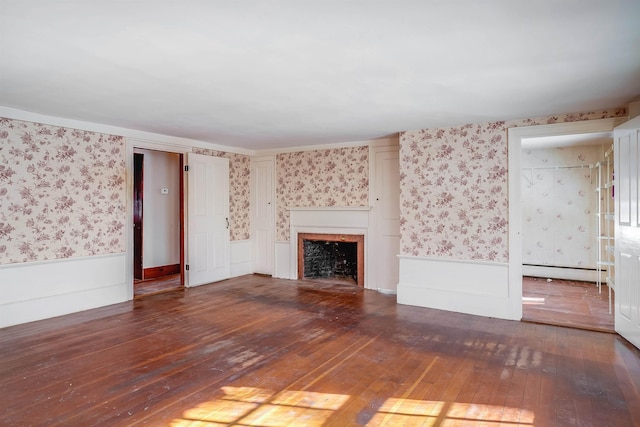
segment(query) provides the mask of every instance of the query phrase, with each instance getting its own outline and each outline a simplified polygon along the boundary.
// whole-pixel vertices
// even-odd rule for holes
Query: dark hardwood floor
[[[533,322],[614,333],[614,319],[613,310],[609,314],[608,287],[604,283],[600,293],[595,283],[590,282],[556,279],[549,281],[543,278],[523,277],[523,320]],[[613,296],[612,292],[612,309],[613,307]]]
[[[618,335],[530,323],[493,319],[396,304],[396,298],[348,284],[280,280],[251,274],[205,286],[149,296],[133,301],[37,322],[0,329],[0,425],[5,426],[287,426],[383,426],[640,426],[640,352]]]

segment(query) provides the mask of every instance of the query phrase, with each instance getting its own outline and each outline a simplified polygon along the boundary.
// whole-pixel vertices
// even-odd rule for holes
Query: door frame
[[[144,239],[144,220],[143,216],[144,186],[144,154],[135,152],[134,148],[133,159],[133,227],[134,231],[133,240],[134,245],[133,254],[133,266],[134,280],[140,280],[144,278],[143,269],[143,259],[144,249],[143,245]],[[140,203],[140,207],[136,207],[136,202]],[[140,241],[136,244],[138,237]]]
[[[191,147],[132,138],[126,138],[126,166],[127,174],[126,178],[127,192],[126,223],[127,225],[125,234],[126,242],[126,273],[127,298],[131,301],[134,297],[134,289],[133,254],[134,250],[133,229],[133,188],[134,184],[133,163],[133,159],[134,149],[145,149],[177,154],[181,154],[180,170],[183,171],[186,153],[192,152]],[[184,268],[185,262],[185,220],[184,216],[186,192],[184,190],[184,171],[180,175],[180,189],[182,196],[180,199],[180,258],[181,282],[184,287],[186,284],[186,280]]]
[[[522,316],[522,222],[521,191],[521,160],[522,140],[535,137],[546,137],[586,133],[612,132],[615,127],[627,120],[626,116],[611,118],[542,125],[515,127],[508,129],[508,167],[509,229],[508,233],[509,241],[508,245],[509,257],[508,290],[511,318],[521,320]]]

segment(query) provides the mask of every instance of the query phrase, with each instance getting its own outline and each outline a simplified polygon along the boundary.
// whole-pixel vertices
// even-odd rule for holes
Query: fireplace
[[[352,278],[358,286],[364,286],[364,235],[342,234],[298,233],[298,278]]]
[[[321,235],[321,239],[328,242],[356,239],[357,245],[357,282],[359,286],[368,287],[368,282],[371,277],[368,262],[370,251],[368,238],[371,234],[369,216],[370,207],[346,207],[332,206],[330,207],[289,207],[290,217],[290,238],[287,251],[288,255],[279,259],[288,260],[285,273],[278,277],[298,279],[304,278],[304,264],[300,263],[304,256],[303,247],[304,236],[301,240],[299,236],[304,234]]]

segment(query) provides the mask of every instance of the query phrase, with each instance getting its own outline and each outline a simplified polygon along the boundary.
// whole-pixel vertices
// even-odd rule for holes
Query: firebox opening
[[[350,281],[354,279],[357,285],[364,287],[365,283],[365,235],[347,234],[305,233],[297,233],[297,262],[298,278],[314,278],[318,280],[342,280]],[[312,251],[311,261],[306,261],[309,251]]]
[[[353,242],[311,240],[303,239],[304,267],[304,278],[331,278],[350,279],[357,282],[358,272],[358,264],[357,243]]]

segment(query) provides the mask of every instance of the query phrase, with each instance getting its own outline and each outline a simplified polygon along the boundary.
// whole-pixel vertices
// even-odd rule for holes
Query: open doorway
[[[614,332],[614,317],[609,304],[610,293],[605,278],[610,266],[604,261],[607,243],[605,229],[609,220],[605,213],[611,205],[602,182],[609,168],[605,166],[612,158],[612,133],[608,132],[564,136],[560,138],[530,138],[522,141],[521,169],[521,188],[523,236],[523,320],[611,332]]]
[[[144,149],[134,149],[133,215],[134,229],[133,271],[134,275],[134,297],[181,289],[184,285],[184,236],[183,173],[183,154]]]
[[[521,174],[520,182],[522,238],[522,288],[523,320],[614,333],[613,294],[609,289],[606,277],[608,272],[606,222],[611,212],[603,206],[611,206],[602,181],[611,168],[603,167],[611,158],[612,131],[567,135],[523,138],[521,142],[520,170]]]

